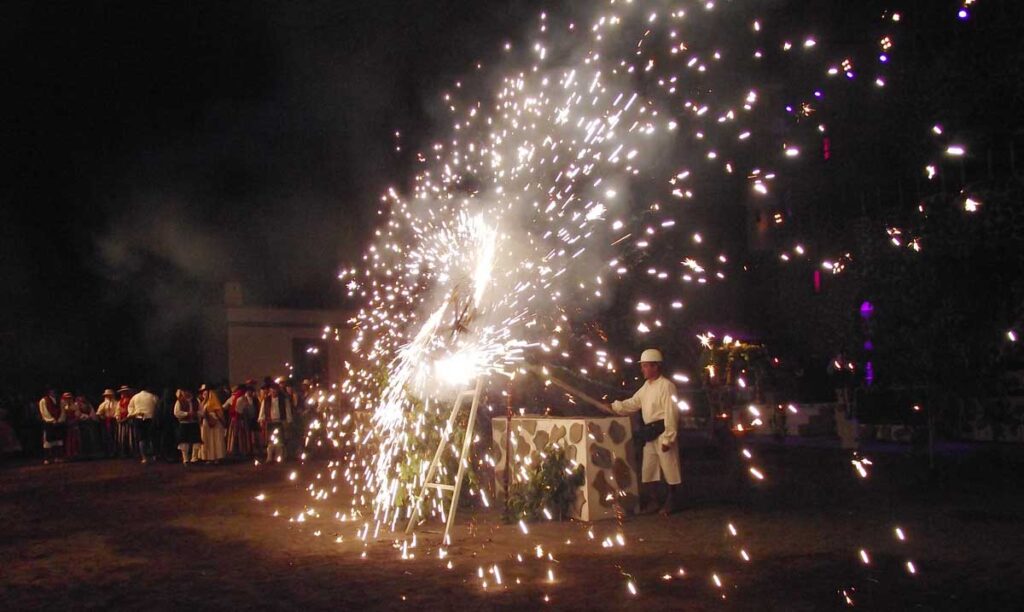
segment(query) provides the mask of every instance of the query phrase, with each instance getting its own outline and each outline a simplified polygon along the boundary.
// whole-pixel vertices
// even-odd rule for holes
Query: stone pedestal
[[[516,475],[529,456],[531,466],[542,460],[540,453],[564,447],[568,459],[584,466],[584,484],[578,488],[574,502],[570,509],[570,516],[583,521],[592,521],[615,518],[615,503],[627,512],[635,512],[638,499],[638,482],[629,417],[551,417],[526,415],[512,417],[511,422],[511,472],[513,484],[517,481]],[[496,463],[496,498],[503,500],[505,489],[506,464],[509,454],[505,449],[509,419],[499,417],[492,420],[493,452]]]

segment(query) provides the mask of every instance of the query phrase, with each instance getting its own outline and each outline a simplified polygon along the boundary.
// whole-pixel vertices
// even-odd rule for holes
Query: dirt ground
[[[865,452],[874,462],[868,479],[858,478],[846,455],[837,450],[768,445],[754,450],[767,479],[755,484],[732,453],[696,447],[684,450],[684,507],[671,517],[629,517],[622,523],[534,523],[524,535],[517,525],[503,525],[496,510],[461,510],[455,542],[440,559],[438,525],[426,525],[404,561],[394,534],[381,534],[366,547],[356,536],[362,524],[333,519],[334,510],[348,510],[349,500],[332,500],[301,524],[294,521],[311,499],[301,483],[327,466],[290,464],[259,469],[250,464],[190,467],[165,463],[144,466],[131,461],[97,461],[46,466],[11,462],[0,467],[0,600],[6,610],[45,608],[86,609],[352,609],[531,609],[544,606],[561,609],[822,610],[847,607],[843,589],[858,608],[886,610],[933,609],[1017,609],[1024,584],[1021,458],[999,448],[953,448],[942,454],[935,469],[905,450]],[[871,564],[862,563],[858,551],[866,548]],[[904,529],[906,542],[895,538],[894,527]],[[301,472],[295,483],[287,479],[295,468]],[[909,574],[905,561],[912,560],[917,574]],[[491,570],[497,564],[501,584]]]

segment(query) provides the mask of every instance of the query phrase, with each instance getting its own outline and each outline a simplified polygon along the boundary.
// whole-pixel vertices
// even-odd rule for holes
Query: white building
[[[211,381],[227,380],[234,384],[250,379],[262,380],[265,376],[291,376],[296,380],[317,377],[324,382],[337,382],[342,374],[343,364],[349,349],[351,335],[347,327],[348,314],[344,311],[276,308],[243,305],[242,291],[239,283],[227,283],[225,287],[225,304],[208,310],[204,338],[204,372]]]

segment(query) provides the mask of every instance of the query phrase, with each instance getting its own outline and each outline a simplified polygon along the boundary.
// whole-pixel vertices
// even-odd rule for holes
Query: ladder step
[[[450,491],[454,491],[455,488],[454,485],[449,485],[437,483],[431,483],[424,485],[427,487],[432,487],[441,490]]]

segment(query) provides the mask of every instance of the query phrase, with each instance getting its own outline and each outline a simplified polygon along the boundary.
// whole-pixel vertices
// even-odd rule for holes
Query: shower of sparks
[[[393,528],[410,513],[406,500],[419,491],[427,466],[411,466],[414,477],[401,479],[405,455],[456,394],[481,375],[511,375],[531,350],[541,351],[548,360],[584,361],[614,375],[624,362],[614,357],[608,340],[574,333],[577,314],[606,308],[615,284],[645,273],[650,283],[694,288],[728,279],[730,256],[716,251],[708,232],[691,230],[689,244],[680,240],[679,224],[701,195],[700,184],[715,176],[765,196],[781,175],[772,166],[798,162],[802,150],[819,146],[824,127],[800,120],[822,108],[829,66],[840,63],[849,74],[853,66],[847,55],[829,58],[825,37],[804,37],[798,46],[806,61],[818,64],[823,83],[815,86],[759,69],[760,60],[741,48],[767,49],[771,36],[780,36],[780,62],[797,50],[777,31],[720,16],[710,4],[699,18],[682,10],[666,11],[656,3],[610,1],[585,32],[572,27],[560,31],[542,15],[537,40],[491,90],[472,95],[461,83],[442,98],[452,117],[448,132],[422,153],[411,194],[388,189],[379,212],[382,222],[360,268],[339,273],[351,296],[366,304],[352,321],[356,332],[351,348],[358,358],[340,387],[356,409],[372,411],[371,421],[350,438],[375,450],[360,470],[346,474],[371,503],[376,527]],[[643,335],[682,315],[680,299],[635,301],[633,328]],[[796,104],[787,105],[785,133],[776,131],[774,96],[763,93],[781,88]],[[728,49],[698,33],[710,25],[734,36],[736,49]],[[846,255],[829,259],[826,268],[838,274],[850,258]],[[894,51],[894,33],[880,43],[890,57]],[[432,499],[427,515],[441,516],[443,505]],[[459,433],[445,429],[441,438],[454,444]],[[576,54],[555,53],[569,39]],[[763,472],[751,466],[750,475],[763,480]]]
[[[585,27],[540,16],[535,41],[521,49],[502,42],[506,62],[477,89],[458,83],[442,97],[450,123],[418,157],[419,164],[408,193],[392,187],[381,197],[378,229],[360,265],[337,274],[351,296],[363,305],[353,319],[352,361],[335,393],[309,400],[321,407],[344,397],[362,419],[322,412],[310,425],[305,444],[327,445],[345,453],[313,478],[307,490],[318,507],[337,493],[338,478],[352,491],[352,507],[333,516],[357,529],[355,540],[366,546],[384,530],[396,530],[412,513],[412,500],[425,483],[428,464],[409,464],[410,450],[437,436],[445,452],[453,452],[464,434],[443,421],[454,398],[481,378],[514,379],[531,353],[585,375],[592,369],[615,375],[633,359],[614,355],[614,340],[585,329],[586,317],[609,308],[617,291],[629,294],[630,328],[644,335],[684,318],[686,292],[731,279],[744,265],[722,248],[724,241],[693,221],[695,207],[714,203],[708,184],[729,185],[753,201],[768,203],[816,151],[828,151],[828,126],[820,120],[833,92],[850,86],[869,70],[861,55],[820,33],[780,32],[770,20],[700,2],[701,10],[668,9],[662,1],[605,0]],[[890,85],[886,73],[898,53],[900,13],[885,12],[879,25],[886,33],[864,41],[878,62],[864,78],[884,95]],[[855,260],[849,252],[821,252],[794,241],[777,257],[782,264],[806,258],[817,268],[838,275]],[[963,159],[967,145],[943,141],[925,171],[930,180],[941,172],[940,158]],[[513,586],[497,564],[475,570],[481,589]],[[582,541],[613,550],[627,545],[622,532],[596,535],[590,527]],[[555,583],[554,555],[536,544],[535,559],[548,583]],[[425,519],[446,519],[447,508],[438,495],[422,501]],[[894,227],[887,230],[893,246],[920,251],[919,240]],[[416,535],[395,543],[403,561],[416,558]],[[797,77],[762,67],[768,64],[800,63]],[[860,478],[868,478],[869,459],[856,456],[851,462]],[[749,427],[762,426],[762,410],[751,404]],[[966,195],[961,201],[966,212],[978,212],[982,203]],[[301,523],[320,514],[309,507],[290,520]],[[706,349],[718,341],[711,331],[696,337]],[[639,595],[634,578],[621,569],[630,595]],[[766,480],[761,466],[747,466],[753,480]],[[935,123],[929,131],[940,140],[949,129]],[[772,212],[775,225],[789,223],[786,213]],[[466,492],[489,505],[483,489]],[[528,538],[531,529],[521,520],[516,531]],[[686,385],[691,378],[679,372],[671,378]],[[749,563],[747,548],[731,549]],[[643,284],[660,290],[633,294]],[[714,572],[711,581],[722,590],[723,580]],[[738,539],[738,529],[729,522],[729,536]],[[438,561],[445,561],[448,549],[438,548]],[[840,591],[852,606],[852,589]],[[340,336],[328,327],[323,338]],[[535,558],[519,554],[518,564]]]

